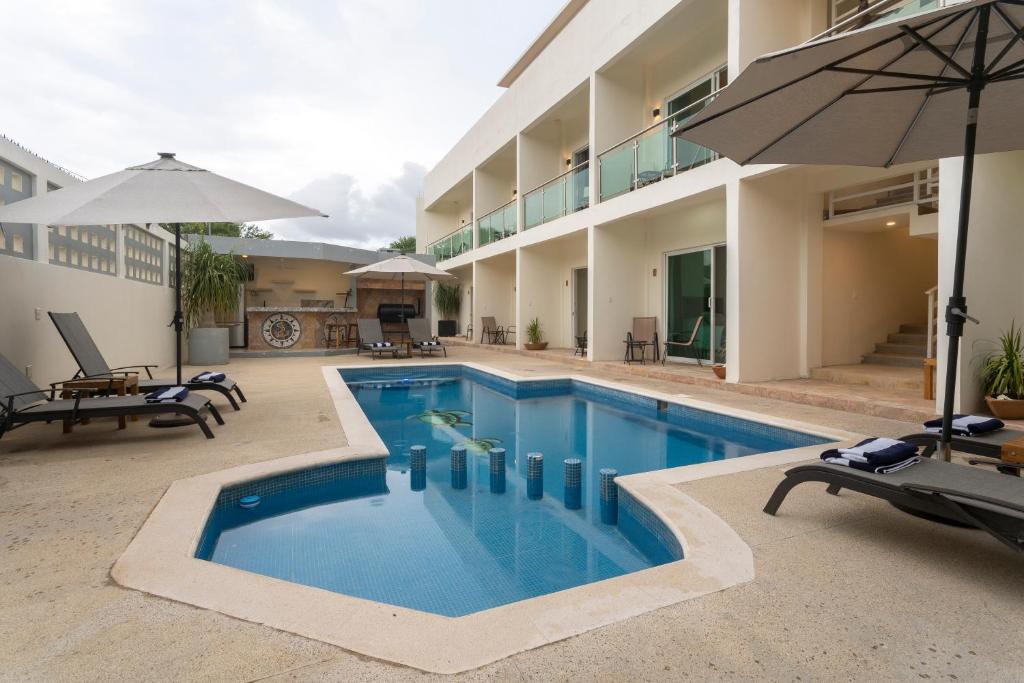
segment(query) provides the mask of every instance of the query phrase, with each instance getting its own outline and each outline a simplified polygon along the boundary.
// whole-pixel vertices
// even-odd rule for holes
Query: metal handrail
[[[429,249],[435,245],[453,236],[458,233],[460,233],[468,227],[472,227],[474,222],[470,222],[461,226],[458,228],[426,245],[426,248]]]
[[[524,193],[524,198],[545,187],[591,164],[589,159],[556,176],[538,185]]]
[[[847,28],[880,11],[887,10],[906,3],[909,0],[880,0],[874,4],[845,19],[834,25],[825,31],[811,38],[802,44],[810,43],[843,31]]]
[[[687,112],[698,105],[716,97],[729,86],[725,86],[696,101],[674,113],[654,123],[649,126],[600,152],[596,157],[600,157],[636,139],[659,126],[667,124],[670,120]]]
[[[479,218],[475,222],[478,227],[480,221],[481,221],[500,211],[503,211],[511,205],[515,203],[518,199],[514,198],[513,199],[498,207],[486,213]]]

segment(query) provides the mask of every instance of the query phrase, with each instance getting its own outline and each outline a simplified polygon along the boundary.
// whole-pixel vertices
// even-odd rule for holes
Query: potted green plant
[[[442,318],[438,322],[438,337],[455,337],[458,332],[457,317],[461,307],[461,288],[459,284],[440,281],[434,284],[434,304]]]
[[[227,327],[217,327],[216,317],[227,315],[236,310],[239,300],[239,288],[246,280],[246,270],[233,254],[216,253],[205,239],[192,240],[184,260],[181,278],[182,306],[189,332],[189,362],[193,365],[214,365],[227,363],[229,351],[229,331]]]
[[[542,331],[539,319],[535,317],[529,323],[526,330],[528,342],[524,345],[527,350],[535,351],[546,349],[548,343],[542,340]]]
[[[997,350],[982,356],[981,378],[985,394],[985,400],[992,414],[1002,419],[1024,419],[1024,336],[1021,329],[1012,322],[1010,328],[1000,336]]]

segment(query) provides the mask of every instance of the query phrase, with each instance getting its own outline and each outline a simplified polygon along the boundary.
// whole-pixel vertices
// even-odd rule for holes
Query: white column
[[[980,155],[976,158],[967,248],[964,290],[970,315],[980,320],[980,324],[966,323],[961,343],[958,368],[958,394],[954,404],[957,411],[976,412],[984,408],[983,391],[978,376],[978,358],[987,351],[992,350],[1000,335],[1014,320],[1019,327],[1024,323],[1024,232],[1021,228],[1021,218],[1024,214],[1024,152]],[[936,380],[936,411],[942,408],[948,344],[944,313],[952,285],[963,159],[953,158],[940,160],[939,217],[939,309]]]
[[[116,225],[114,227],[116,238],[116,277],[121,278],[125,278],[126,274],[124,233],[125,229],[125,225]]]

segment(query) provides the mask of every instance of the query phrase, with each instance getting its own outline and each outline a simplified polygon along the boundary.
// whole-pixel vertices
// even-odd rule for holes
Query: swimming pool
[[[620,490],[617,525],[603,523],[597,477],[601,468],[614,468],[621,475],[823,443],[822,438],[574,380],[515,381],[459,365],[346,369],[339,371],[369,421],[389,449],[391,457],[340,463],[222,489],[198,547],[197,558],[370,600],[453,617],[613,577],[681,559],[679,543],[658,517]],[[563,460],[578,457],[582,472],[580,510],[568,509],[564,503]],[[536,501],[527,496],[527,452],[544,453],[543,497]],[[504,493],[493,493],[488,448],[505,448]],[[426,445],[425,477],[419,478],[410,470],[410,446]],[[467,445],[465,474],[453,479],[450,450],[455,445]],[[261,496],[260,506],[245,510],[237,502],[253,493]]]

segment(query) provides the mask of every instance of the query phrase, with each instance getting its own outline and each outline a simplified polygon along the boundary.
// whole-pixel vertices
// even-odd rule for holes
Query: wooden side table
[[[90,395],[100,392],[113,391],[117,396],[138,395],[139,391],[139,379],[137,374],[127,374],[111,378],[89,378],[67,381],[62,384],[61,398],[72,398],[74,392],[80,392]],[[69,420],[63,420],[63,433],[72,433],[73,423]],[[118,416],[118,429],[126,429],[126,416]],[[131,421],[137,421],[138,416],[131,416]]]

